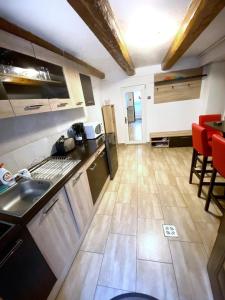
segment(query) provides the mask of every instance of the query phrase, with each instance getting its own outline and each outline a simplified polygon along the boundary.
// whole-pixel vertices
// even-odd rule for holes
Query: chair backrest
[[[193,147],[196,151],[204,156],[211,156],[212,151],[211,148],[208,143],[207,132],[207,130],[203,127],[195,123],[193,123],[192,126],[192,135]]]
[[[221,121],[222,117],[221,114],[211,114],[209,115],[200,115],[199,118],[199,125],[207,129],[207,131],[215,131],[215,129],[211,128],[212,127],[206,125],[205,122]]]
[[[221,176],[225,177],[225,138],[222,137],[217,135],[213,135],[212,140],[212,151],[213,161],[213,165],[220,174]]]

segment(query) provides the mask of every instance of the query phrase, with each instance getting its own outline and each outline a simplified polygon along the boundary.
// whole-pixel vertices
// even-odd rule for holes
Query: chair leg
[[[197,158],[197,154],[198,154],[196,150],[193,148],[192,160],[191,165],[190,173],[189,182],[191,185],[193,176],[194,169],[196,166]]]
[[[207,198],[205,205],[205,211],[209,211],[208,210],[210,204],[211,198],[211,196],[213,189],[216,177],[217,171],[214,167],[212,174],[209,188]]]
[[[201,194],[203,183],[204,178],[206,170],[208,157],[204,157],[203,160],[201,172],[199,185],[198,190],[198,197],[202,196],[201,195]]]

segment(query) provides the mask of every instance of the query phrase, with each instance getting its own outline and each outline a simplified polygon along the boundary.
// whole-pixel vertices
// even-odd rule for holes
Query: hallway
[[[219,213],[215,205],[210,205],[210,213],[204,212],[204,200],[197,197],[197,189],[195,184],[189,185],[188,180],[191,158],[191,148],[171,148],[155,149],[147,145],[131,145],[127,146],[119,146],[119,169],[115,178],[109,185],[90,227],[85,239],[62,288],[57,300],[108,300],[117,295],[127,291],[135,291],[145,293],[162,300],[213,300],[206,268],[207,262],[219,225]],[[178,234],[178,238],[166,238],[163,233],[162,224],[175,224]]]
[[[128,124],[128,131],[129,137],[129,141],[135,141],[139,142],[142,141],[142,120],[140,119],[136,119],[135,121]]]

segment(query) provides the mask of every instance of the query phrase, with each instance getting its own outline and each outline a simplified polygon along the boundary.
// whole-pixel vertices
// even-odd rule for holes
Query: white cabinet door
[[[46,205],[30,222],[27,226],[31,234],[43,255],[57,278],[62,274],[65,268],[67,269],[71,264],[78,246],[79,239],[79,235],[75,224],[73,215],[64,189],[61,189]]]
[[[81,234],[82,234],[90,218],[91,214],[93,210],[93,203],[90,189],[86,171],[81,171],[76,174],[65,186],[68,197],[75,217],[76,222],[78,226],[80,233]]]

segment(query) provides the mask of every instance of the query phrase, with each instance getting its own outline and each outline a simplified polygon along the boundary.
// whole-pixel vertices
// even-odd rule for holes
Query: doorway
[[[142,143],[143,141],[143,116],[142,112],[143,108],[143,90],[144,86],[143,85],[139,86],[135,86],[121,89],[123,90],[123,94],[125,115],[125,125],[126,129],[127,143]]]

